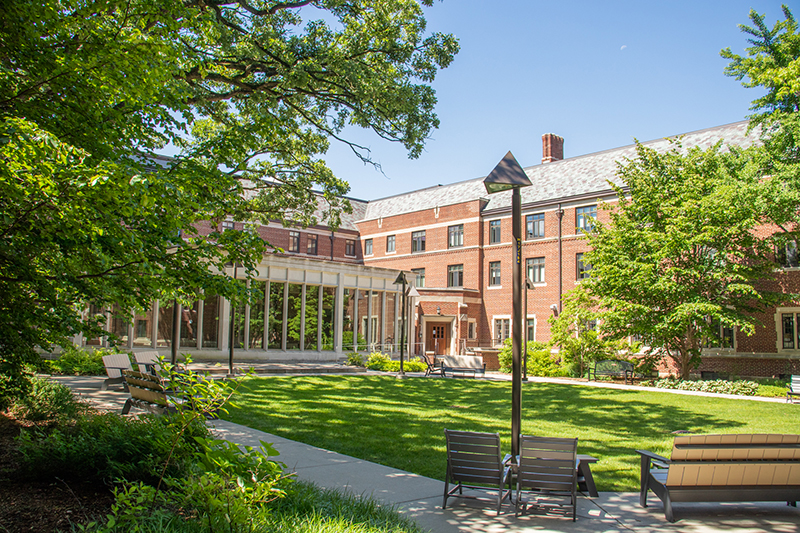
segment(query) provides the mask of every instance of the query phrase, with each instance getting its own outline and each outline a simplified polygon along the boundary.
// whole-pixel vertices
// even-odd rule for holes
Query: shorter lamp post
[[[400,370],[397,376],[398,379],[403,379],[406,377],[404,371],[404,345],[406,326],[406,288],[408,281],[406,277],[405,272],[401,271],[394,283],[402,286],[402,300],[400,342]]]

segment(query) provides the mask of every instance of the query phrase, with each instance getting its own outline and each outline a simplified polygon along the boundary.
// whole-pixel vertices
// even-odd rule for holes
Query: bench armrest
[[[671,461],[667,458],[649,451],[643,450],[636,450],[641,456],[643,468],[646,462],[648,466],[652,462],[653,465],[659,468],[668,468]]]

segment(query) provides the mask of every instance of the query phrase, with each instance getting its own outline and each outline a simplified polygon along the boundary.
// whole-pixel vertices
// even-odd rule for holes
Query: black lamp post
[[[524,276],[525,278],[525,295],[524,304],[525,302],[524,311],[524,329],[525,333],[524,338],[523,369],[522,382],[528,382],[527,371],[527,361],[528,357],[527,342],[528,342],[527,335],[528,327],[527,323],[528,307],[528,290],[533,290],[534,286],[526,272]]]
[[[530,181],[520,165],[510,151],[505,156],[485,179],[484,184],[489,194],[508,190],[512,190],[512,234],[514,241],[512,260],[512,397],[511,454],[514,461],[519,454],[519,444],[521,428],[521,383],[522,323],[522,281],[521,200],[519,189],[531,185]]]
[[[401,270],[394,283],[402,285],[402,301],[400,341],[400,370],[397,376],[398,379],[403,379],[406,377],[404,371],[404,344],[406,329],[406,286],[408,282],[405,273]]]

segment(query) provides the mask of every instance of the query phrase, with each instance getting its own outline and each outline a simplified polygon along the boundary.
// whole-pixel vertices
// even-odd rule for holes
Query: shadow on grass
[[[412,378],[401,381],[389,376],[303,376],[299,377],[273,377],[247,380],[234,399],[241,409],[232,409],[229,419],[256,429],[348,455],[442,480],[446,469],[444,428],[500,433],[504,453],[510,450],[511,383],[497,381]],[[522,433],[528,434],[579,438],[579,453],[589,453],[600,460],[593,468],[599,490],[638,490],[639,477],[637,449],[648,449],[665,455],[670,451],[675,430],[703,433],[772,432],[769,428],[759,430],[758,423],[781,417],[778,404],[749,405],[755,402],[567,385],[530,382],[523,386]],[[794,432],[800,428],[795,427],[781,432]]]

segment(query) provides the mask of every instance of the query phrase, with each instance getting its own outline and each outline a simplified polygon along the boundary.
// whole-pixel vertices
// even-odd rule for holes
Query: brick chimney
[[[561,137],[551,133],[542,135],[543,151],[542,164],[562,160],[563,158],[563,147],[564,139]]]

